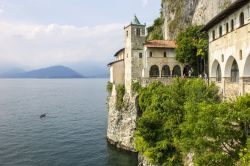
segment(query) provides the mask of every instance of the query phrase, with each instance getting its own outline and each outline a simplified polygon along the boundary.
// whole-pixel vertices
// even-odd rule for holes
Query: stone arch
[[[183,75],[185,76],[189,76],[189,72],[191,71],[191,67],[188,65],[186,65],[183,70]]]
[[[233,56],[230,56],[227,61],[225,68],[225,75],[224,73],[225,77],[226,77],[230,78],[230,81],[233,82],[239,82],[239,69],[238,64],[236,60]]]
[[[211,77],[216,77],[216,74],[217,66],[220,65],[218,60],[216,58],[213,62],[211,69],[211,74],[210,72]]]
[[[162,69],[162,77],[169,77],[171,75],[170,68],[168,65],[164,65]]]
[[[149,75],[151,76],[149,77],[159,77],[160,75],[159,67],[157,65],[153,65],[154,66],[151,66]]]
[[[246,61],[244,67],[243,76],[246,77],[250,77],[250,53],[246,59]]]
[[[213,65],[212,63],[211,73],[211,77],[217,78],[216,79],[216,81],[220,82],[222,78],[221,66],[219,62],[217,61],[219,60],[214,60]]]
[[[181,67],[178,65],[177,65],[173,68],[172,75],[173,76],[181,76]]]

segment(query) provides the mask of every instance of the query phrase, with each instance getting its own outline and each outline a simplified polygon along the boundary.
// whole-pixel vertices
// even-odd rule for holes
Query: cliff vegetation
[[[237,101],[233,102],[222,102],[218,93],[218,89],[214,84],[208,85],[203,79],[176,79],[172,85],[164,85],[159,82],[154,82],[147,87],[140,90],[139,95],[139,105],[142,112],[142,116],[138,121],[136,135],[135,133],[136,143],[136,150],[148,158],[151,163],[158,165],[165,165],[170,166],[183,165],[183,158],[190,153],[194,153],[194,161],[195,165],[203,166],[212,165],[242,165],[249,161],[249,149],[247,148],[250,128],[250,95],[239,97]]]
[[[154,24],[151,26],[147,28],[148,33],[147,40],[163,40],[163,28],[164,20],[162,14],[161,15],[161,16],[154,20]]]

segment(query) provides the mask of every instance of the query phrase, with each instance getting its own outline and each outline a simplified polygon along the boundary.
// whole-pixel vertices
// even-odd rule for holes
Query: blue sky
[[[28,70],[30,69],[44,67],[52,65],[66,65],[83,72],[87,66],[96,66],[102,69],[113,58],[112,56],[116,50],[123,46],[123,27],[129,23],[135,13],[142,23],[152,24],[153,20],[159,16],[160,6],[160,0],[0,0],[0,70],[17,66]]]

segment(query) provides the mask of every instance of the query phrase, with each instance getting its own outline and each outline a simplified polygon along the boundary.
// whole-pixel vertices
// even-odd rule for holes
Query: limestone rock
[[[108,121],[107,138],[110,143],[120,148],[130,151],[134,152],[135,151],[134,144],[134,134],[136,127],[137,117],[138,117],[137,113],[137,109],[136,96],[130,96],[129,94],[125,94],[124,99],[125,107],[121,110],[117,110],[115,106],[116,100],[116,93],[114,92],[109,99],[109,112]]]
[[[186,26],[190,25],[191,23],[199,25],[203,25],[205,24],[220,12],[227,7],[233,2],[236,0],[177,0],[179,1],[173,0],[162,0],[162,7],[163,15],[165,19],[164,28],[163,26],[164,38],[167,40],[171,40],[175,39],[179,31],[183,30]]]

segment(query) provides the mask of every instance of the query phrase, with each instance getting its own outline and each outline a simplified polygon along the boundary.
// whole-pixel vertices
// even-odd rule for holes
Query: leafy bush
[[[113,87],[113,84],[112,83],[108,81],[107,84],[106,88],[108,93],[109,93],[109,97],[111,95]]]
[[[241,149],[239,156],[240,156],[240,161],[239,161],[238,165],[243,166],[249,166],[250,164],[250,137],[247,142],[247,146]]]
[[[125,93],[125,86],[123,85],[118,85],[117,88],[116,104],[116,108],[117,110],[121,110],[124,106],[124,101],[123,100]]]
[[[139,92],[141,88],[141,84],[137,81],[135,82],[133,82],[132,85],[132,90],[134,93],[138,93]]]

